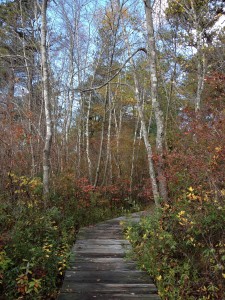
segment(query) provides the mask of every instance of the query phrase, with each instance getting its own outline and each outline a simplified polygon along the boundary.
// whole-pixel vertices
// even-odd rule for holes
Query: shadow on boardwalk
[[[146,299],[153,300],[161,300],[157,293],[157,289],[149,277],[145,272],[137,270],[135,262],[124,259],[127,251],[130,247],[129,242],[123,239],[122,229],[119,222],[128,218],[124,217],[119,217],[98,224],[92,227],[85,227],[80,230],[75,244],[72,251],[70,266],[66,272],[64,282],[57,300],[88,300],[92,299],[111,300],[128,300],[137,299],[142,300]],[[132,214],[132,221],[139,221],[139,214]]]

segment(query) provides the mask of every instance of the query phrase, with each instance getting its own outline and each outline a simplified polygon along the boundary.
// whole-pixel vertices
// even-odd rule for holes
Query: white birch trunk
[[[168,199],[167,182],[164,170],[164,127],[163,112],[160,107],[160,104],[157,98],[157,86],[158,82],[157,82],[156,59],[156,50],[154,30],[153,23],[153,14],[151,2],[150,0],[143,0],[145,5],[146,18],[147,28],[147,38],[149,55],[149,59],[151,82],[151,97],[153,109],[154,111],[157,128],[156,145],[158,157],[158,161],[157,168],[159,187],[160,197],[166,202]]]
[[[98,160],[96,169],[95,178],[94,187],[96,187],[98,183],[99,180],[100,168],[102,157],[102,153],[104,137],[104,133],[106,118],[106,114],[107,98],[107,90],[106,92],[104,104],[104,112],[102,124],[101,135],[100,146]]]
[[[107,174],[108,167],[109,165],[110,170],[112,169],[111,166],[111,132],[112,114],[112,97],[111,93],[110,84],[108,86],[108,104],[109,116],[108,123],[107,140],[106,158],[105,165],[103,178],[102,185],[106,184],[105,183]]]
[[[131,58],[131,62],[133,66],[133,74],[135,86],[135,97],[137,105],[138,113],[141,123],[141,132],[143,137],[146,150],[147,154],[148,162],[149,175],[151,180],[152,189],[154,200],[156,206],[160,206],[159,197],[159,192],[157,183],[155,170],[153,161],[153,157],[152,148],[148,138],[148,131],[146,125],[143,111],[142,106],[140,99],[140,94],[138,88],[138,82],[133,58]],[[130,46],[129,41],[128,41],[126,32],[125,27],[123,29],[125,34],[125,38],[128,50],[129,56],[131,52],[130,50]]]
[[[149,173],[151,181],[153,194],[154,200],[156,206],[160,206],[159,199],[159,194],[155,171],[152,156],[153,158],[152,148],[148,138],[148,133],[144,119],[144,116],[142,106],[139,99],[139,93],[138,91],[136,81],[135,83],[136,87],[135,88],[135,96],[137,100],[137,105],[139,116],[140,117],[142,134],[144,141],[145,146],[148,158],[148,161]]]
[[[118,170],[118,178],[122,177],[121,176],[121,172],[120,157],[120,138],[122,126],[122,108],[120,109],[119,116],[119,122],[117,121],[116,110],[114,106],[113,111],[114,121],[116,133],[116,148],[115,163]]]
[[[204,87],[204,80],[206,69],[206,63],[205,56],[202,50],[202,34],[203,33],[199,32],[197,38],[197,79],[197,88],[195,104],[195,110],[196,114],[200,109],[201,105],[201,98]]]
[[[90,148],[89,131],[89,120],[90,116],[91,102],[92,95],[90,92],[88,103],[88,107],[86,119],[86,134],[85,132],[86,138],[86,151],[88,167],[89,180],[92,185],[92,163],[90,157]]]
[[[199,17],[197,13],[196,12],[194,3],[192,0],[190,1],[191,5],[191,12],[193,15],[192,17],[195,30],[196,30],[197,56],[197,88],[195,102],[195,110],[196,114],[200,109],[201,103],[201,97],[204,87],[204,80],[206,69],[206,63],[205,56],[203,51],[204,41],[203,35],[203,31],[200,25],[199,24]]]
[[[43,96],[44,101],[45,119],[46,132],[45,137],[45,141],[43,155],[43,193],[45,197],[49,194],[49,187],[50,167],[50,155],[52,136],[52,129],[51,112],[51,108],[49,90],[49,77],[48,73],[47,52],[46,40],[47,30],[47,20],[46,16],[47,10],[47,0],[43,0],[41,6],[41,15],[42,19],[41,28],[41,54],[42,74]],[[46,207],[46,202],[45,205]]]

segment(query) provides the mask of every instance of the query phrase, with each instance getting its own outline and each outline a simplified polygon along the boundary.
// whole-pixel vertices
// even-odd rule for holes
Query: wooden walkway
[[[93,299],[106,300],[133,300],[131,299],[142,300],[146,299],[153,300],[161,300],[157,293],[157,289],[149,277],[145,272],[137,270],[136,266],[134,261],[128,261],[125,257],[130,245],[128,241],[124,240],[120,223],[126,217],[120,217],[100,223],[94,226],[82,228],[79,232],[77,239],[72,251],[70,266],[66,272],[64,282],[57,300],[89,300]],[[132,214],[133,221],[139,221],[139,214]]]

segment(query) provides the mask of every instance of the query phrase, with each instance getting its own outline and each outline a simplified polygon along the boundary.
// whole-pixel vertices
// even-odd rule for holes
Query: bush
[[[191,187],[182,195],[178,201],[171,206],[166,205],[154,215],[142,219],[140,223],[129,227],[126,230],[127,237],[133,244],[140,266],[148,271],[154,278],[158,287],[160,296],[166,300],[185,300],[197,299],[201,300],[212,299],[225,299],[225,234],[224,230],[225,216],[224,190],[221,191],[221,196],[215,198],[215,194],[208,192],[200,192]]]
[[[39,178],[29,178],[25,176],[19,177],[11,173],[9,176],[9,182],[7,186],[7,192],[1,197],[0,206],[1,215],[0,242],[0,285],[1,293],[5,296],[7,300],[20,299],[55,299],[57,295],[57,289],[60,285],[67,265],[71,247],[75,240],[77,232],[80,226],[84,226],[95,223],[114,216],[120,214],[120,208],[111,204],[112,198],[105,198],[101,190],[94,190],[92,186],[84,179],[78,181],[71,175],[67,175],[61,176],[55,179],[57,188],[50,196],[46,208],[44,208],[42,195],[41,194],[42,185]]]

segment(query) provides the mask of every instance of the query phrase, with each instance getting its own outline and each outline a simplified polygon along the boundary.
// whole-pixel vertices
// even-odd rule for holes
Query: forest
[[[123,229],[127,238],[133,244],[133,251],[138,263],[155,280],[161,300],[225,300],[225,71],[225,0],[4,0],[0,0],[0,213],[0,299],[10,300],[19,299],[56,299],[68,262],[70,251],[80,227],[96,223],[109,218],[140,210],[155,210],[137,224]]]

